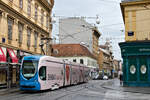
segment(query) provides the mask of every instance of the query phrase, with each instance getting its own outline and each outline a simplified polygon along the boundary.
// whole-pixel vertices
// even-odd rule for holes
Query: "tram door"
[[[128,81],[133,82],[133,81],[137,81],[137,68],[136,57],[134,56],[130,57],[128,59]]]
[[[148,57],[146,56],[140,56],[139,59],[139,73],[140,77],[139,75],[140,81],[144,81],[142,82],[147,81],[148,81],[148,66],[147,61]]]

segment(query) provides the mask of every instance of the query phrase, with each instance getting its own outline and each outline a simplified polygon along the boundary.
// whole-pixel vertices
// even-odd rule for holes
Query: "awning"
[[[12,61],[12,63],[18,63],[18,59],[17,56],[16,56],[14,51],[12,50],[14,49],[8,49],[7,47],[7,50]]]
[[[6,57],[4,53],[2,48],[0,46],[0,63],[6,63]]]

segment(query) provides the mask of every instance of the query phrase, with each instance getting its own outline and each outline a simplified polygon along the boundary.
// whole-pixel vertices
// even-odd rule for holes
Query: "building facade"
[[[150,22],[150,12],[149,14],[150,8],[149,10],[150,6],[150,1],[148,0],[132,0],[132,2],[131,2],[128,0],[127,0],[121,3],[121,5],[122,13],[125,25],[125,41],[137,41],[150,40],[150,30],[149,26]]]
[[[101,34],[95,26],[93,26],[85,21],[83,18],[77,18],[76,17],[72,18],[60,19],[59,24],[59,33],[60,37],[59,37],[61,45],[62,44],[80,44],[84,45],[88,48],[90,52],[94,54],[94,56],[97,56],[98,54],[98,41]]]
[[[90,76],[94,77],[94,76],[98,71],[97,72],[98,68],[98,64],[97,60],[94,56],[84,45],[78,44],[54,44],[56,45],[52,45],[53,51],[52,56],[53,56],[69,61],[77,63],[83,64],[90,68],[92,73],[91,74],[93,73],[94,74]]]
[[[108,45],[100,45],[99,48],[99,54],[98,58],[99,68],[100,72],[103,72],[101,73],[106,74],[110,76],[111,78],[113,75],[113,69],[114,71],[113,65],[113,61],[112,52],[110,50]]]
[[[0,58],[0,62],[12,63],[12,64],[21,62],[21,58],[25,55],[34,54],[42,54],[42,51],[40,46],[38,45],[41,43],[45,41],[41,41],[41,38],[49,38],[51,37],[51,33],[52,27],[50,23],[51,21],[51,14],[54,3],[54,0],[0,0],[0,55],[2,59],[3,57],[3,62]],[[10,76],[12,78],[9,80],[13,81],[10,83],[15,83],[16,81],[17,70],[15,68],[13,64],[10,68],[6,70],[8,71],[2,70],[9,66],[7,65],[2,65],[1,63],[1,73],[3,76],[0,80],[0,84],[6,84],[8,85],[6,76]],[[47,50],[49,46],[44,46],[44,50],[46,51]],[[7,72],[10,71],[10,73]]]
[[[113,65],[114,73],[114,77],[118,77],[118,71],[121,70],[122,70],[121,65],[121,61],[116,59],[113,60],[113,63],[114,67]]]
[[[123,60],[123,69],[122,67],[123,73],[123,85],[126,86],[150,86],[149,82],[150,82],[149,74],[150,72],[149,67],[150,69],[150,63],[149,65],[150,60],[149,55],[150,57],[149,51],[150,53],[150,30],[149,26],[150,22],[150,12],[149,14],[150,8],[150,1],[148,0],[136,0],[132,1],[129,1],[125,2],[125,1],[121,3],[122,14],[124,19],[125,27],[125,38],[126,42],[120,43],[119,43]]]

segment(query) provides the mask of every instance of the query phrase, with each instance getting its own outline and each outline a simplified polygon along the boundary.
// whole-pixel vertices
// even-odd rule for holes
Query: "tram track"
[[[93,90],[98,88],[93,86],[95,86],[98,85],[96,84],[100,82],[95,82],[97,83],[88,83],[83,85],[82,87],[83,88],[75,91],[70,90],[72,91],[68,90],[66,91],[70,92],[66,94],[56,98],[53,100],[58,100],[65,97],[66,96],[72,95],[73,94],[77,94],[82,95],[80,94],[81,92],[83,96],[84,95],[81,91],[86,89],[89,90],[95,91],[96,90]],[[91,88],[95,88],[93,89]]]
[[[63,88],[56,90],[51,91],[51,90],[44,91],[38,92],[29,92],[19,91],[9,94],[4,94],[5,98],[1,99],[4,100],[11,100],[9,99],[14,100],[21,100],[21,98],[29,97],[28,98],[28,100],[30,100],[30,96],[32,98],[39,96],[45,96],[43,95],[53,96],[51,97],[55,99],[52,100],[60,100],[58,99],[60,98],[67,95],[71,94],[75,92],[82,91],[80,90],[84,89],[85,85],[86,84],[88,83],[83,83],[85,84],[80,84],[75,86],[71,86]],[[60,96],[60,95],[59,96],[59,97],[57,95],[59,94],[62,94],[62,93],[65,94]],[[56,99],[55,96],[56,96],[58,97]]]
[[[88,83],[85,83],[73,86],[63,87],[65,88],[59,88],[61,89],[51,91],[51,90],[39,92],[34,92],[36,93],[32,92],[31,93],[29,92],[25,92],[21,91],[9,94],[7,94],[7,96],[1,100],[20,100],[25,98],[29,98],[26,100],[33,100],[34,97],[37,98],[38,95],[40,97],[38,98],[43,98],[45,100],[44,98],[48,97],[49,97],[51,98],[47,100],[50,100],[60,100],[62,98],[66,98],[64,97],[70,96],[74,94],[78,94],[85,95],[81,92],[84,91],[88,91],[88,90],[93,91],[103,91],[104,89],[102,90],[101,86],[100,88],[100,84],[102,84],[105,82],[101,83],[98,80],[97,82],[93,81],[89,81]],[[39,100],[43,100],[42,99],[40,99]],[[35,99],[37,100],[39,99],[37,99]]]

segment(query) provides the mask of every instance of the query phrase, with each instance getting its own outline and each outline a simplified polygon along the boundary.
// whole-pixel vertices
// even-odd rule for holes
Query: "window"
[[[44,18],[44,10],[41,10],[41,23],[43,26]]]
[[[48,30],[49,26],[49,16],[47,14],[46,19],[46,27]]]
[[[87,63],[88,67],[90,64],[90,60],[88,58],[88,65]]]
[[[0,9],[0,17],[2,17],[3,10],[2,12]]]
[[[12,18],[8,17],[8,39],[11,40],[12,40],[12,35],[13,23],[14,20]]]
[[[84,63],[83,59],[80,59],[80,64],[84,64]]]
[[[35,20],[39,19],[38,18],[38,6],[39,5],[35,4]]]
[[[31,29],[29,28],[27,28],[27,46],[30,47],[30,43],[31,35]]]
[[[23,76],[27,79],[33,78],[35,76],[37,67],[38,67],[38,61],[34,61],[30,60],[31,61],[25,60],[24,61],[22,67],[22,72]]]
[[[42,66],[39,70],[39,76],[41,80],[46,80],[46,66]]]
[[[21,45],[22,41],[23,37],[22,39],[23,33],[23,24],[19,22],[18,25],[18,33],[19,33],[18,37],[18,41]]]
[[[76,62],[76,59],[73,59],[73,62]]]
[[[23,6],[23,0],[19,0],[19,6],[22,10]]]
[[[28,0],[28,4],[27,11],[28,16],[31,16],[31,0]]]
[[[133,36],[134,34],[134,32],[133,31],[129,31],[128,34],[128,36]]]
[[[37,43],[38,33],[36,32],[34,32],[34,36],[35,44],[34,43],[35,47],[36,49],[37,47]]]

